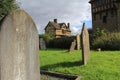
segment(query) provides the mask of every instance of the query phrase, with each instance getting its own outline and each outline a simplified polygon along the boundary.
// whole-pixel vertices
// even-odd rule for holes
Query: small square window
[[[103,16],[103,23],[107,23],[107,16]]]

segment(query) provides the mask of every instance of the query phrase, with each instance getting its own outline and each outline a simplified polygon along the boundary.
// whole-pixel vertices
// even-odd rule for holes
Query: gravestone
[[[81,41],[82,55],[82,62],[83,64],[87,64],[88,61],[90,57],[90,51],[89,40],[89,36],[88,31],[85,25],[85,24],[84,22],[81,34]]]
[[[71,44],[69,51],[70,52],[74,51],[76,44],[76,40],[74,40]]]
[[[0,71],[0,80],[40,80],[39,60],[38,51],[39,53],[39,40],[37,30],[35,24],[32,19],[25,11],[21,10],[17,10],[7,15],[5,19],[3,21],[1,25],[0,34]]]
[[[77,45],[77,50],[80,50],[80,35],[78,34],[76,35]]]
[[[44,38],[40,38],[39,42],[40,40],[40,49],[42,50],[46,50],[46,45],[44,40],[42,39]]]

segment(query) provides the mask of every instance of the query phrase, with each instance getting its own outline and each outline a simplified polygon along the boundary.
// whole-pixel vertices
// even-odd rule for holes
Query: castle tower
[[[92,18],[92,28],[94,29],[99,28],[106,29],[111,32],[118,31],[120,32],[120,0],[90,0],[89,3],[91,4]]]

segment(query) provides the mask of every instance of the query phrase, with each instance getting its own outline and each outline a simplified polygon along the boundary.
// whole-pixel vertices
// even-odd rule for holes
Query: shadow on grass
[[[81,61],[78,61],[74,62],[65,62],[54,64],[42,66],[40,68],[44,70],[53,69],[51,68],[63,67],[61,68],[68,67],[68,68],[71,67],[79,66],[83,65]]]

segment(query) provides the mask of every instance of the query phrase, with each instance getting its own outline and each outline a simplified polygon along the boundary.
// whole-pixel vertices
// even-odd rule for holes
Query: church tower
[[[118,31],[120,32],[120,0],[90,0],[89,3],[91,4],[92,18],[92,28],[94,29],[99,28],[106,29],[111,32],[117,32],[115,31],[119,32]]]

